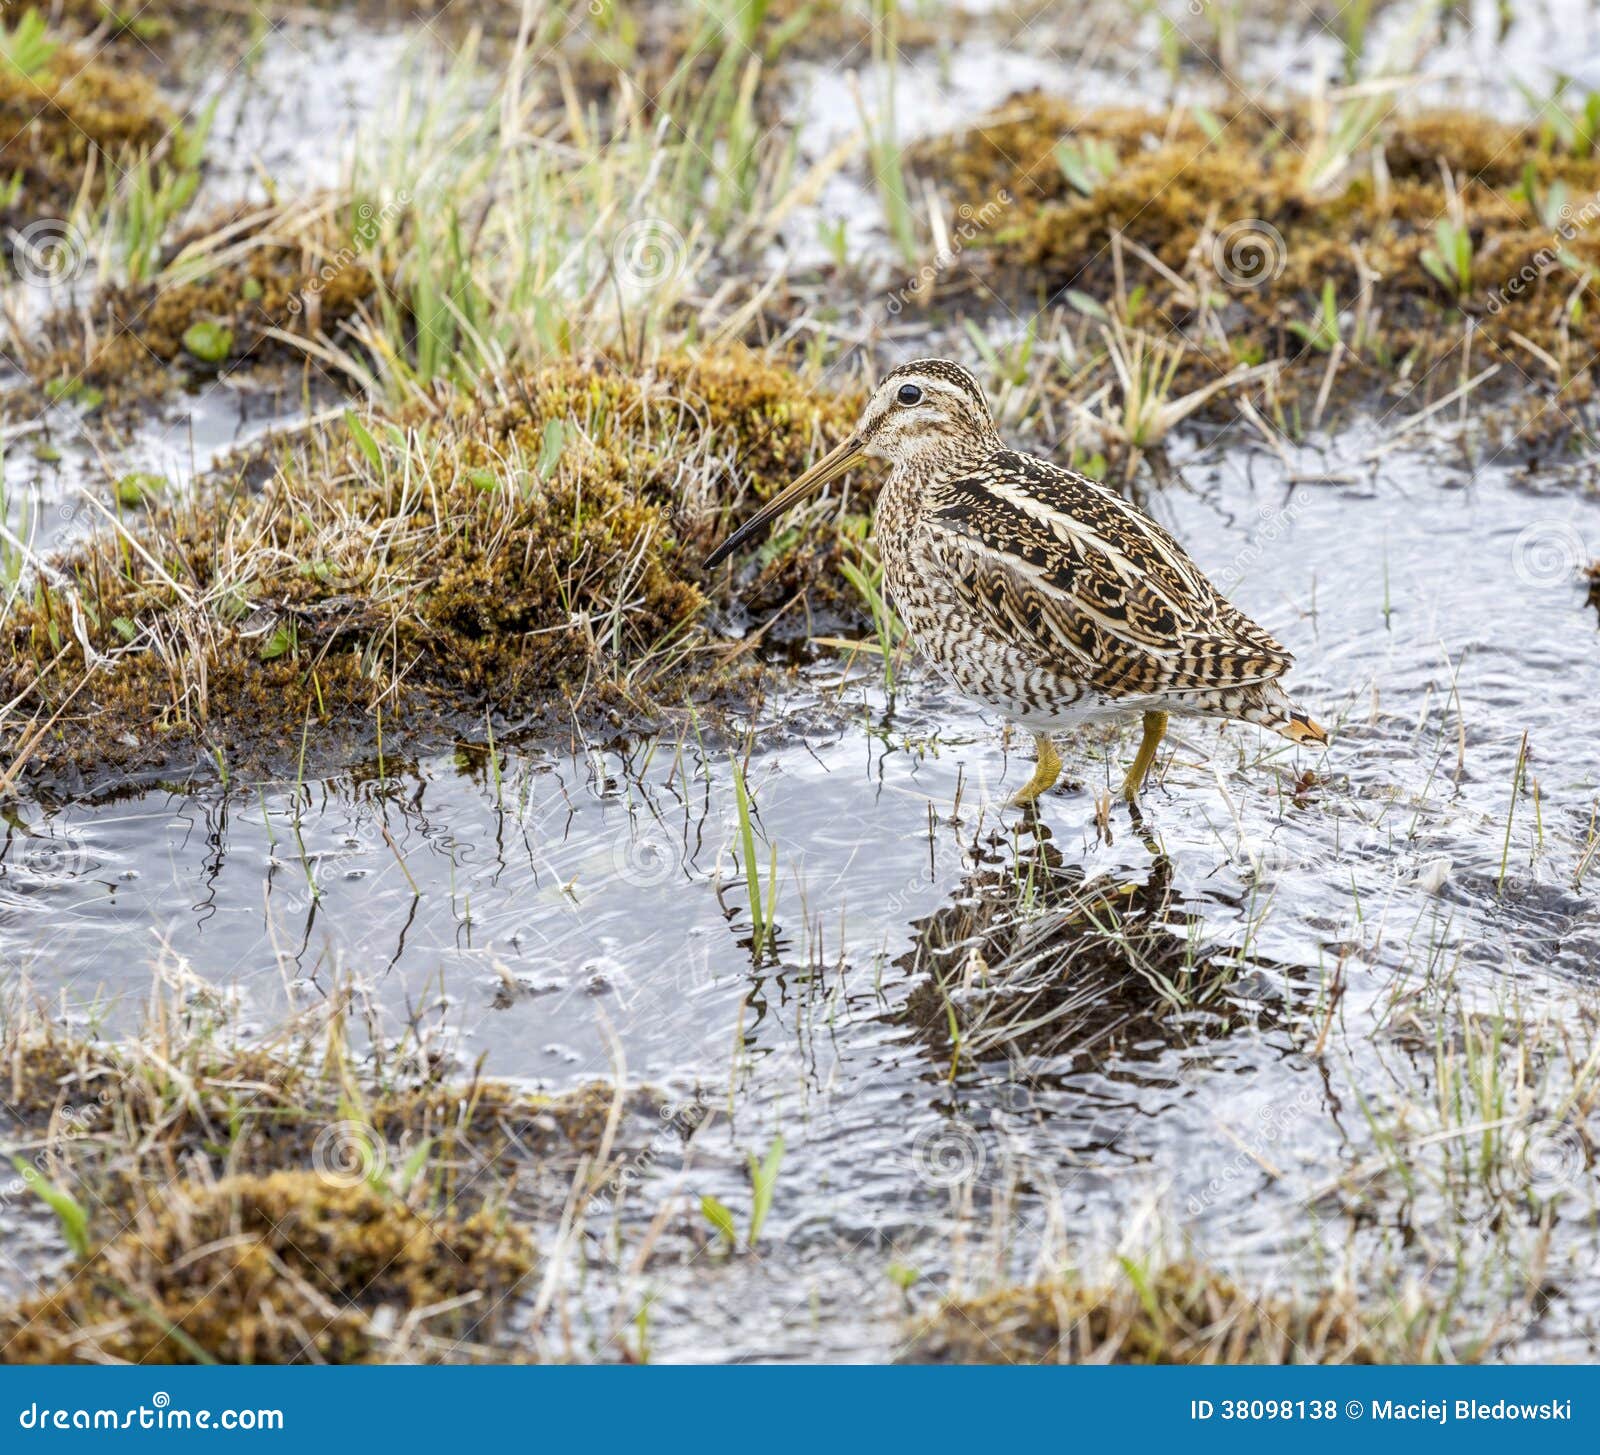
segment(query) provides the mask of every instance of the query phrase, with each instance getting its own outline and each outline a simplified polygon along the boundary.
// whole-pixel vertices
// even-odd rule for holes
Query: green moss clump
[[[61,46],[32,76],[0,63],[0,181],[4,182],[5,205],[0,210],[0,232],[8,235],[38,218],[66,219],[92,170],[91,197],[101,196],[130,156],[142,154],[158,157],[170,146],[176,120],[149,81],[134,73],[95,62],[72,47]]]
[[[699,565],[712,543],[849,429],[856,401],[814,394],[790,372],[738,350],[704,357],[671,356],[638,373],[595,362],[562,361],[480,399],[414,410],[391,425],[334,426],[279,462],[263,485],[252,462],[190,502],[152,502],[136,526],[139,551],[107,537],[56,563],[73,586],[46,584],[12,615],[0,689],[46,717],[66,709],[38,749],[35,767],[127,766],[217,747],[231,764],[290,760],[310,719],[312,752],[345,753],[382,707],[386,732],[482,721],[484,712],[596,711],[617,700],[637,707],[727,685],[705,618],[712,598],[729,599],[731,575],[707,579]],[[831,553],[800,542],[759,575],[751,590],[805,590],[831,575]]]
[[[1366,1364],[1405,1354],[1381,1350],[1350,1297],[1326,1293],[1309,1300],[1251,1294],[1215,1271],[1190,1262],[1175,1262],[1137,1277],[1126,1267],[1108,1284],[1089,1284],[1071,1278],[1003,1289],[980,1297],[948,1300],[910,1331],[903,1361],[958,1364],[1116,1363],[1123,1364]]]
[[[360,1363],[427,1358],[427,1346],[394,1350],[391,1325],[373,1322],[378,1310],[433,1310],[420,1325],[427,1338],[491,1346],[505,1326],[505,1305],[534,1267],[534,1248],[526,1230],[482,1210],[464,1218],[424,1215],[364,1183],[344,1186],[307,1172],[279,1172],[264,1176],[230,1177],[210,1186],[176,1183],[143,1208],[129,1229],[95,1251],[57,1287],[0,1311],[0,1358],[13,1363],[119,1362],[140,1363]]]

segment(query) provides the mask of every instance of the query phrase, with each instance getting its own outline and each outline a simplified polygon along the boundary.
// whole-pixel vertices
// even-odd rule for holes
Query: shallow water
[[[55,404],[22,427],[4,458],[4,526],[36,553],[47,553],[104,526],[117,479],[133,471],[155,475],[173,492],[186,492],[228,452],[249,445],[275,429],[304,426],[303,394],[291,385],[285,392],[266,389],[244,375],[213,382],[163,401],[159,418],[142,426],[124,448],[113,448],[105,436],[88,427],[76,405]],[[60,458],[42,461],[35,451],[44,444],[54,448]]]
[[[1462,1130],[1492,1119],[1465,1103],[1441,1112],[1443,1055],[1485,1014],[1528,1023],[1539,1066],[1587,1054],[1600,979],[1600,864],[1591,864],[1600,776],[1590,717],[1600,693],[1600,625],[1576,574],[1600,549],[1600,499],[1582,466],[1525,475],[1491,450],[1416,434],[1385,450],[1392,417],[1280,456],[1238,431],[1184,441],[1144,500],[1235,599],[1298,653],[1294,692],[1335,734],[1326,755],[1298,752],[1250,727],[1178,723],[1138,822],[1119,803],[1102,831],[1095,805],[1134,749],[1126,732],[1063,741],[1069,785],[1044,801],[1041,828],[1001,805],[1029,773],[1031,750],[908,661],[891,700],[872,661],[815,663],[749,735],[688,721],[625,744],[505,742],[293,782],[145,786],[72,804],[23,803],[0,836],[0,964],[87,1024],[131,1028],[156,974],[250,1034],[356,979],[385,1011],[387,1034],[426,1026],[461,1064],[554,1090],[615,1076],[715,1110],[687,1151],[665,1134],[631,1153],[630,1227],[681,1194],[749,1209],[746,1157],[786,1143],[777,1194],[758,1258],[691,1257],[694,1238],[675,1223],[660,1259],[619,1279],[618,1308],[650,1298],[657,1359],[887,1357],[909,1306],[890,1270],[906,1269],[913,1296],[1043,1272],[1176,1233],[1209,1262],[1270,1287],[1320,1288],[1346,1271],[1436,1296],[1509,1260],[1475,1256],[1506,1231],[1485,1225]],[[300,190],[338,180],[352,132],[401,66],[401,38],[334,29],[269,40],[249,85],[227,89],[211,143],[213,196],[249,195],[259,161]],[[982,43],[901,66],[898,100],[905,138],[975,119],[1004,90],[1045,83],[1085,102],[1121,99],[1130,72],[1111,55],[1051,46],[1042,20],[1025,56]],[[1550,1130],[1508,1165],[1548,1202],[1551,1277],[1562,1294],[1515,1347],[1522,1358],[1592,1352],[1600,1303],[1596,1170]],[[115,462],[186,484],[226,449],[293,418],[297,405],[220,385],[181,401]],[[10,523],[42,550],[89,526],[80,491],[105,488],[100,460],[56,409],[66,461],[46,467],[15,444],[5,460]],[[1175,1002],[1163,955],[1107,969],[1106,897],[1131,890],[1194,955],[1207,991]],[[860,120],[846,81],[816,69],[799,74],[803,158],[813,162]],[[817,211],[849,225],[852,256],[889,256],[874,195],[859,166],[834,177]],[[733,760],[753,797],[761,895],[773,893],[777,930],[757,949],[740,843]],[[1505,52],[1462,59],[1499,89],[1544,47],[1546,8],[1529,6]],[[955,1076],[936,968],[978,1030]],[[612,1357],[610,1296],[583,1293],[594,1356]],[[992,1036],[985,1006],[1025,1004],[1049,1025]],[[986,927],[1015,918],[1027,949],[987,966]],[[15,1265],[41,1271],[60,1241],[42,1221]],[[1511,1296],[1474,1284],[1467,1301],[1492,1311]],[[1560,1081],[1533,1099],[1550,1119],[1563,1107]],[[805,214],[791,256],[812,262]],[[880,74],[862,66],[869,106]]]
[[[926,982],[932,917],[959,920],[977,868],[1026,875],[1038,835],[999,803],[1029,772],[1028,752],[912,666],[891,706],[874,671],[819,664],[796,692],[797,705],[838,698],[838,726],[822,732],[765,724],[747,758],[764,893],[775,844],[777,951],[753,955],[730,759],[686,727],[617,749],[499,744],[497,773],[483,748],[306,783],[140,793],[106,802],[26,808],[0,844],[0,954],[51,996],[126,1024],[153,970],[238,991],[238,1028],[265,1027],[352,975],[370,988],[398,1030],[410,1021],[447,1023],[458,1056],[554,1089],[617,1073],[724,1110],[696,1139],[688,1173],[678,1152],[646,1159],[640,1204],[680,1187],[746,1206],[744,1159],[782,1133],[788,1147],[762,1261],[653,1271],[657,1358],[884,1356],[892,1350],[900,1301],[884,1270],[895,1261],[941,1282],[998,1263],[1016,1274],[1064,1242],[1077,1254],[1113,1247],[1146,1210],[1160,1207],[1217,1263],[1275,1279],[1305,1265],[1320,1235],[1305,1200],[1376,1150],[1358,1102],[1427,1101],[1430,1058],[1405,1053],[1373,1025],[1397,993],[1449,968],[1462,1002],[1490,1009],[1507,1000],[1576,1028],[1600,967],[1600,912],[1592,877],[1574,888],[1600,785],[1587,718],[1600,693],[1596,616],[1575,583],[1575,558],[1600,542],[1600,504],[1579,480],[1519,480],[1507,466],[1440,447],[1361,461],[1378,436],[1351,432],[1329,454],[1194,447],[1150,505],[1220,581],[1300,656],[1295,691],[1336,734],[1324,759],[1246,728],[1182,723],[1138,829],[1119,805],[1101,835],[1092,802],[1133,748],[1126,735],[1064,743],[1068,774],[1082,786],[1048,798],[1041,831],[1067,872],[1138,886],[1165,872],[1194,941],[1238,967],[1212,1004],[1164,1011],[1156,985],[1117,990],[1124,1030],[1032,1051],[1024,1037],[950,1081],[941,1016],[907,1019],[907,998]],[[1351,946],[1339,1019],[1321,1061],[1307,1054],[1339,948]],[[978,1233],[992,1197],[1009,1208],[1005,1249],[968,1247]],[[1593,1290],[1542,1329],[1550,1348],[1569,1347]],[[1595,1233],[1558,1220],[1557,1248],[1592,1263]],[[1523,733],[1538,811],[1525,793],[1505,831]]]

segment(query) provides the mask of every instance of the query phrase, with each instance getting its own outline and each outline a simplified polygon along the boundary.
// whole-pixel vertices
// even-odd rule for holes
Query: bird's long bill
[[[842,475],[863,457],[860,442],[853,436],[837,446],[764,506],[743,525],[727,537],[706,559],[705,569],[712,569],[771,522],[822,486]]]

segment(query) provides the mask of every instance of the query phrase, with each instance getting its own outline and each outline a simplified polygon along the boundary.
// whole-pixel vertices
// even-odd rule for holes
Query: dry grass
[[[307,731],[319,757],[375,732],[380,710],[390,734],[501,715],[592,713],[615,701],[647,706],[696,690],[729,690],[725,646],[705,629],[710,599],[729,599],[731,574],[707,581],[697,563],[722,530],[799,472],[848,425],[851,400],[812,394],[793,374],[739,351],[701,357],[673,355],[638,373],[600,360],[557,364],[470,401],[450,399],[368,427],[339,421],[294,445],[277,464],[257,454],[189,502],[153,505],[141,518],[112,521],[96,541],[55,564],[12,615],[0,697],[13,700],[11,748],[66,709],[35,748],[34,766],[130,766],[215,747],[231,765],[273,755],[292,762]],[[748,589],[757,605],[781,604],[828,580],[831,556],[790,540]]]
[[[958,1364],[1361,1364],[1415,1360],[1422,1354],[1375,1335],[1353,1295],[1333,1292],[1302,1298],[1246,1290],[1219,1272],[1185,1260],[1148,1267],[1124,1259],[1109,1280],[1092,1282],[1067,1277],[1051,1282],[1002,1289],[979,1297],[948,1300],[909,1329],[901,1361]],[[1369,1322],[1381,1324],[1390,1311],[1381,1309]]]
[[[1032,306],[1070,294],[1123,326],[1145,329],[1185,347],[1173,384],[1183,392],[1203,388],[1243,366],[1281,360],[1289,365],[1264,392],[1279,421],[1293,426],[1312,414],[1331,368],[1346,404],[1378,390],[1402,395],[1425,378],[1432,396],[1458,387],[1464,370],[1503,364],[1503,382],[1528,380],[1572,409],[1592,395],[1588,361],[1600,345],[1595,274],[1600,267],[1600,229],[1584,224],[1580,206],[1600,188],[1600,158],[1558,152],[1544,133],[1457,113],[1400,116],[1388,96],[1367,105],[1266,113],[1254,106],[1220,113],[1087,110],[1038,94],[1019,99],[967,131],[914,148],[911,165],[964,205],[982,209],[1003,188],[1016,200],[966,256]],[[1063,167],[1055,155],[1062,143],[1097,159],[1095,168]],[[1325,293],[1330,293],[1339,318],[1323,328]]]
[[[41,218],[65,219],[81,198],[98,199],[116,179],[118,168],[136,154],[160,156],[170,147],[175,118],[148,81],[121,68],[93,60],[64,45],[32,76],[0,61],[0,177],[5,183],[5,203],[0,208],[0,235],[5,238],[8,261],[12,252],[11,233]]]
[[[118,1043],[83,1041],[13,995],[0,1036],[0,1130],[17,1170],[6,1195],[54,1210],[74,1258],[57,1282],[0,1312],[0,1361],[389,1362],[529,1357],[533,1346],[513,1318],[518,1288],[535,1264],[535,1244],[613,1182],[622,1154],[660,1126],[658,1096],[594,1084],[555,1098],[484,1080],[451,1080],[422,1039],[388,1046],[367,1023],[365,1052],[352,1047],[346,1032],[371,1011],[365,999],[344,990],[320,1013],[284,1023],[264,1045],[240,1046],[220,1033],[226,1015],[196,1017],[193,1000],[163,994],[139,1035]]]

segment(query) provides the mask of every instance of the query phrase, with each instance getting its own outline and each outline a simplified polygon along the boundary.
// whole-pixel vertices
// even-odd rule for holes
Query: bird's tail
[[[1296,743],[1324,745],[1328,742],[1327,731],[1305,712],[1297,708],[1280,686],[1276,682],[1263,684],[1255,701],[1247,705],[1239,715],[1245,719],[1270,728]]]
[[[1294,709],[1286,722],[1274,725],[1280,733],[1294,742],[1324,745],[1328,743],[1328,736],[1325,730],[1305,713]]]

